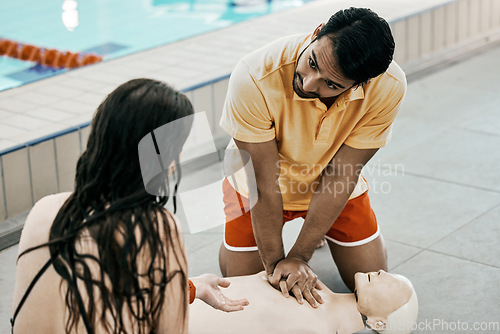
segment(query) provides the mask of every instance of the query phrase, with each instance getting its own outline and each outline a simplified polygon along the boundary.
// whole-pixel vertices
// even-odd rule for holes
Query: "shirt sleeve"
[[[250,143],[265,142],[275,138],[275,134],[274,123],[265,99],[256,80],[245,63],[241,60],[236,66],[231,75],[229,82],[228,90],[219,126],[230,135],[237,140]]]
[[[390,141],[392,134],[392,126],[394,121],[402,106],[406,92],[406,81],[394,85],[389,89],[385,89],[378,92],[372,92],[372,94],[377,96],[377,101],[369,108],[369,112],[361,119],[346,139],[345,144],[351,147],[361,149],[367,149],[380,148],[386,145]]]

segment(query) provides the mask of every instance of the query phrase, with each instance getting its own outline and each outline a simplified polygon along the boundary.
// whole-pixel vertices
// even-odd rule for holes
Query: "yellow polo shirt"
[[[385,146],[391,138],[392,124],[399,111],[405,95],[406,87],[405,74],[395,62],[391,63],[387,71],[362,86],[348,90],[339,96],[329,109],[318,99],[303,99],[294,92],[292,83],[298,56],[306,48],[310,41],[310,35],[293,35],[278,40],[249,54],[240,60],[231,75],[220,125],[229,135],[240,141],[254,143],[276,140],[280,159],[280,174],[279,181],[283,199],[284,210],[307,210],[313,192],[319,181],[321,172],[332,159],[343,143],[351,147],[361,149],[379,148]],[[237,184],[229,177],[231,184],[244,196],[249,196],[244,173],[237,173],[234,179]],[[360,194],[368,188],[361,177],[351,198]],[[232,139],[227,148],[237,148]]]

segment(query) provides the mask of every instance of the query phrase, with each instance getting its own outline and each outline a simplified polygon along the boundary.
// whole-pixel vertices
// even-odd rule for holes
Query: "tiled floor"
[[[405,275],[411,279],[418,293],[420,306],[419,333],[500,333],[500,290],[497,285],[500,278],[500,229],[498,222],[500,211],[500,182],[498,175],[500,134],[497,127],[500,117],[498,88],[500,69],[497,60],[500,53],[500,46],[496,46],[467,60],[410,83],[404,108],[396,121],[392,142],[375,156],[371,164],[365,168],[365,174],[371,186],[371,199],[387,244],[390,271]],[[191,276],[206,272],[219,273],[217,255],[221,240],[222,226],[205,232],[186,236]],[[336,292],[348,291],[341,281],[326,247],[317,251],[310,263],[322,280]],[[300,228],[301,221],[297,220],[285,225],[285,244],[290,247]],[[476,326],[497,326],[490,330],[472,330]]]
[[[500,290],[497,285],[500,280],[500,228],[497,220],[500,215],[500,184],[498,174],[500,134],[498,130],[500,97],[496,91],[500,84],[498,58],[500,54],[500,45],[482,52],[467,60],[410,83],[404,108],[396,121],[392,142],[375,156],[365,173],[371,185],[371,199],[387,244],[390,271],[405,275],[411,279],[418,293],[420,308],[418,333],[498,333],[500,329],[472,331],[473,325],[500,326]],[[184,224],[185,236],[191,276],[209,272],[220,274],[217,255],[222,238],[222,225],[196,234],[188,234],[188,227]],[[0,330],[7,333],[17,247],[12,247],[0,253],[0,297]],[[310,264],[330,289],[339,292],[347,292],[334,266],[328,250],[325,246],[316,252]],[[285,246],[289,249],[301,226],[301,220],[296,220],[285,225]],[[221,221],[220,212],[208,212],[209,217]],[[211,170],[201,174],[200,179],[217,171],[215,165]],[[458,330],[458,326],[468,326],[469,330]],[[184,209],[188,211],[192,203],[187,203]]]
[[[239,58],[247,53],[280,37],[289,34],[312,32],[318,24],[327,20],[330,15],[340,9],[352,6],[352,1],[344,0],[316,0],[302,7],[247,21],[227,28],[118,59],[70,71],[41,81],[0,92],[0,151],[19,145],[46,135],[88,122],[97,106],[107,94],[120,84],[132,78],[145,77],[166,81],[180,89],[185,89],[205,81],[229,74]],[[399,0],[357,0],[356,7],[368,6],[390,22],[454,0],[434,0],[406,1],[402,6]]]
[[[411,279],[418,293],[420,308],[418,333],[500,333],[500,249],[498,245],[500,238],[500,179],[498,174],[500,159],[500,90],[499,46],[479,52],[469,59],[409,83],[405,105],[395,124],[392,142],[378,153],[366,170],[366,176],[371,186],[371,200],[387,244],[390,271],[405,275]],[[186,232],[185,237],[191,277],[208,272],[219,274],[217,254],[222,238],[222,225],[210,230],[191,235]],[[10,301],[14,277],[17,247],[12,247],[0,253],[0,333],[9,332]],[[347,291],[333,265],[328,249],[324,247],[316,252],[310,264],[330,289],[339,292]],[[78,109],[78,101],[70,97],[74,91],[93,83],[90,72],[86,79],[73,75],[64,77],[64,83],[50,85],[34,84],[44,97],[62,88],[69,96],[63,103],[69,103],[75,114],[86,112]],[[299,220],[286,224],[285,243],[289,248],[300,227]],[[103,74],[94,88],[102,94],[113,85]],[[473,325],[488,326],[489,322],[496,330],[474,330]],[[220,220],[220,213],[209,212],[210,217]],[[11,101],[20,108],[28,108],[20,101]],[[94,92],[90,92],[89,101],[96,97]],[[10,111],[0,111],[1,117]],[[132,59],[140,60],[141,53]],[[33,95],[32,102],[40,95]]]

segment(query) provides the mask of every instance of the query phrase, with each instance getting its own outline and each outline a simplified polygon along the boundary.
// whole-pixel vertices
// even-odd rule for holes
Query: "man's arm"
[[[317,244],[326,233],[343,209],[357,183],[362,168],[379,149],[356,149],[343,144],[324,171],[319,184],[311,200],[305,222],[295,243],[286,258],[278,263],[274,271],[275,278],[271,283],[275,284],[278,277],[286,278],[286,289],[294,294],[298,301],[302,301],[302,297],[306,298],[309,302],[314,294],[314,289],[317,278],[311,270],[307,270],[307,263],[311,258]]]
[[[378,149],[358,149],[352,148],[344,144],[339,150],[327,167],[325,169],[320,182],[311,200],[307,216],[305,222],[296,242],[287,256],[299,258],[307,263],[312,257],[315,247],[328,230],[339,215],[347,202],[356,185],[363,166],[371,159]]]
[[[280,170],[279,165],[279,156],[277,146],[275,139],[267,142],[259,143],[248,143],[239,141],[235,139],[235,142],[239,149],[248,152],[251,157],[256,179],[258,200],[256,204],[251,210],[252,227],[261,259],[268,274],[272,273],[277,263],[284,258],[284,252],[282,239],[283,217],[283,208],[282,197],[278,182]]]

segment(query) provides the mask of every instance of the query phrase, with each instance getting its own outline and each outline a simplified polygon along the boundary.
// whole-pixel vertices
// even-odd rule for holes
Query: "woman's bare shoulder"
[[[156,217],[159,228],[159,233],[161,238],[165,237],[166,229],[167,227],[172,235],[172,231],[176,231],[173,236],[177,237],[177,236],[182,234],[182,230],[180,222],[174,213],[171,212],[164,208],[160,208],[156,213]]]
[[[46,196],[37,201],[26,218],[19,245],[19,251],[21,252],[26,249],[47,242],[49,237],[49,232],[53,222],[59,210],[72,193],[69,192],[65,192]]]

